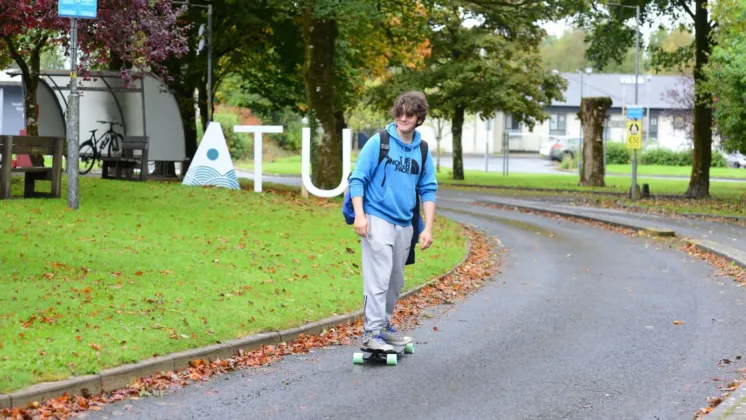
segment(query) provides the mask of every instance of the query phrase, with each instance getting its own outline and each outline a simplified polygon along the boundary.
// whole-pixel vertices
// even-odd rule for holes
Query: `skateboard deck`
[[[389,365],[397,365],[399,359],[403,357],[404,354],[414,354],[414,343],[410,343],[403,346],[394,345],[394,351],[389,351],[373,350],[363,347],[361,347],[362,352],[357,352],[353,354],[353,364],[363,364],[366,362],[383,362]]]

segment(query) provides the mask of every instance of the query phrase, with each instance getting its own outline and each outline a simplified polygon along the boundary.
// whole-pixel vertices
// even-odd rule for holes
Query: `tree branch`
[[[688,5],[686,0],[678,0],[678,2],[686,12],[693,20],[695,19],[695,15]]]
[[[30,76],[30,72],[28,66],[23,57],[19,53],[15,44],[10,36],[6,35],[2,37],[6,44],[10,55],[18,65],[21,68],[23,80],[27,82],[29,81],[27,80]]]

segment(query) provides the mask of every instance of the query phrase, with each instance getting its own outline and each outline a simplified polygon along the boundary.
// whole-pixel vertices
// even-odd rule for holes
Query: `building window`
[[[650,117],[648,138],[653,139],[657,139],[658,137],[658,118],[657,114],[656,116],[651,115]]]
[[[550,114],[550,135],[566,135],[566,122],[567,114]]]
[[[686,125],[685,118],[682,116],[674,116],[673,119],[673,128],[676,130],[684,130]]]
[[[520,132],[521,130],[520,124],[518,121],[514,120],[510,114],[505,114],[505,130],[509,132]]]

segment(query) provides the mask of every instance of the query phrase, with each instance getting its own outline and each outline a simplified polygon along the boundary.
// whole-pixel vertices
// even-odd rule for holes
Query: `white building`
[[[510,139],[509,146],[511,152],[538,152],[541,145],[552,137],[581,137],[581,125],[578,116],[582,88],[582,97],[597,97],[604,96],[612,98],[612,107],[608,110],[604,136],[609,141],[624,142],[625,123],[622,106],[635,105],[634,75],[606,74],[585,74],[581,77],[580,73],[562,73],[563,77],[568,81],[568,86],[564,93],[565,101],[554,103],[545,109],[550,118],[530,130],[527,125],[513,121],[510,115],[498,111],[491,130],[487,132],[487,123],[471,114],[463,124],[462,145],[464,154],[484,154],[487,143],[491,153],[502,151],[503,132],[508,131]],[[676,107],[665,100],[665,93],[672,90],[683,91],[681,76],[654,76],[640,75],[638,81],[638,104],[644,107],[644,122],[643,141],[644,147],[662,147],[675,150],[688,147],[685,118],[673,115],[687,110],[685,105]],[[436,142],[435,129],[436,121],[429,120],[418,129],[434,151]],[[444,153],[451,153],[453,149],[450,124],[446,121],[440,147]],[[648,128],[648,114],[650,119]]]

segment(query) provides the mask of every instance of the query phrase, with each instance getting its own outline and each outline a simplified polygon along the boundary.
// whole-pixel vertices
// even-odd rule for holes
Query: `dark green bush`
[[[642,153],[638,155],[638,162],[642,165],[655,165],[678,166],[691,166],[692,162],[692,155],[691,150],[675,151],[662,148],[656,148],[643,151]]]
[[[629,151],[625,147],[624,143],[616,142],[607,142],[606,147],[606,164],[631,164],[631,155]]]
[[[232,160],[253,159],[253,135],[248,135],[244,133],[235,133],[233,127],[240,124],[239,116],[235,113],[214,113],[214,120],[221,125]]]

